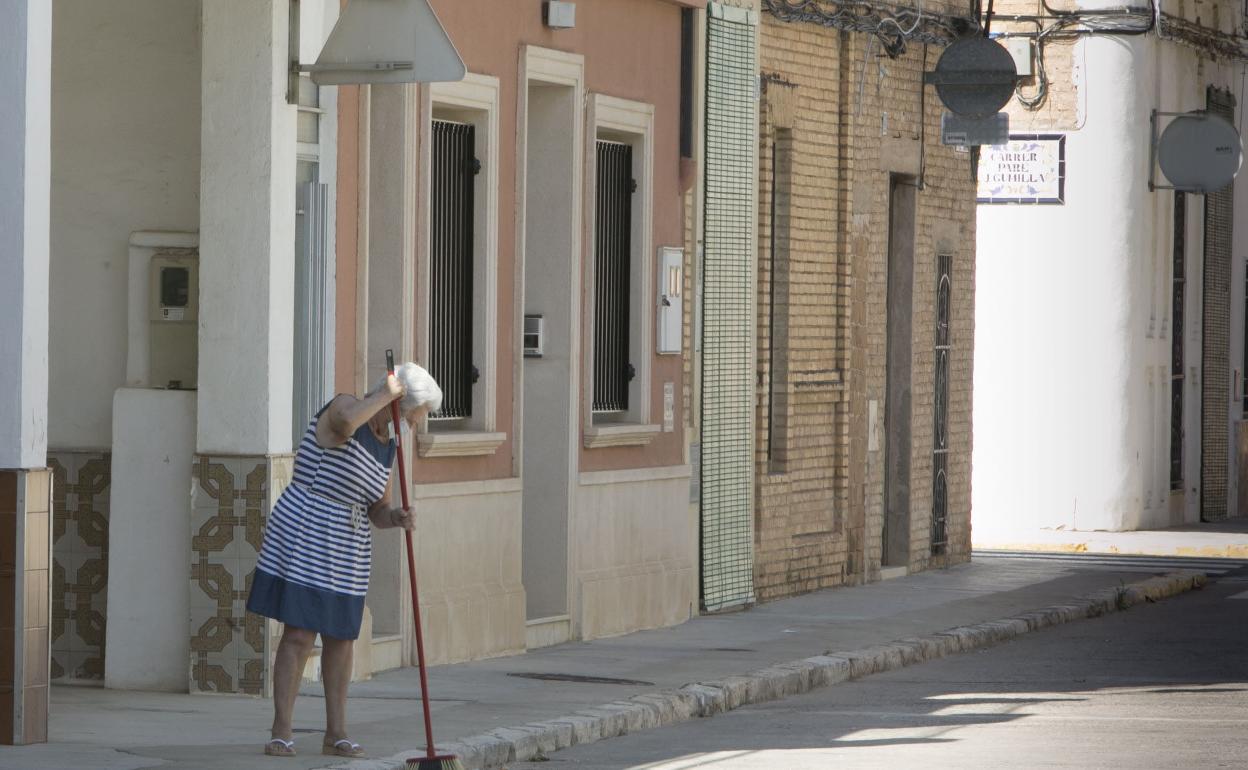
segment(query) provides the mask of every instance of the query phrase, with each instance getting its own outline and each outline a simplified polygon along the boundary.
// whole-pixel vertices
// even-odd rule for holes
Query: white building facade
[[[1208,110],[1239,126],[1243,107],[1243,10],[1239,5],[1165,2],[1157,14],[1117,14],[1118,29],[1138,29],[1142,34],[1107,34],[1107,17],[1087,15],[1068,27],[1082,33],[1041,43],[1046,78],[1025,78],[1016,98],[1010,105],[1012,139],[1044,141],[1062,162],[1026,171],[1060,175],[1058,200],[1002,203],[999,185],[984,180],[993,171],[988,147],[981,167],[976,308],[973,503],[974,541],[980,545],[1028,544],[1040,530],[1138,530],[1235,517],[1245,510],[1240,494],[1248,491],[1244,386],[1245,251],[1248,235],[1248,181],[1242,176],[1217,194],[1176,193],[1153,167],[1151,121],[1154,114]],[[1036,27],[1015,23],[994,25],[994,32],[1022,33]],[[1157,116],[1158,133],[1172,117]],[[1026,13],[1009,4],[998,13]],[[1097,10],[1090,3],[1069,10]]]
[[[698,98],[678,74],[705,19],[705,0],[614,0],[583,8],[573,29],[548,27],[539,0],[371,4],[388,12],[438,13],[468,72],[461,82],[318,86],[298,66],[312,64],[350,4],[335,0],[1,0],[0,74],[0,217],[0,598],[0,658],[15,662],[0,709],[0,744],[46,741],[48,689],[54,681],[173,692],[267,694],[278,624],[244,611],[267,515],[290,475],[295,444],[312,413],[335,393],[362,393],[379,381],[387,347],[436,371],[452,404],[406,440],[419,522],[417,559],[428,655],[434,664],[516,653],[536,647],[680,623],[699,612],[697,510],[691,506],[682,339],[694,306],[662,301],[684,289],[685,178],[694,175],[679,139]],[[357,678],[414,662],[415,649],[401,535],[390,530],[375,536],[372,580],[354,666]],[[539,355],[526,355],[531,320],[544,320]]]

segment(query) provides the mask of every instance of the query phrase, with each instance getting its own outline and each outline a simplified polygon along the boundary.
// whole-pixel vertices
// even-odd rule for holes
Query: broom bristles
[[[455,755],[440,755],[431,758],[425,757],[411,758],[407,760],[405,770],[465,770],[460,760]]]

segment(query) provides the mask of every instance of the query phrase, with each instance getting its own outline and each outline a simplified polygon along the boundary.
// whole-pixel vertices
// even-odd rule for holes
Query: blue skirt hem
[[[297,584],[256,568],[246,607],[248,611],[277,620],[287,625],[311,630],[334,639],[356,639],[359,635],[365,601],[364,597],[342,594]]]

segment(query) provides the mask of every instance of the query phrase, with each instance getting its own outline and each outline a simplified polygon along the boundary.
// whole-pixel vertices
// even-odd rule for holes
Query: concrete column
[[[391,348],[399,362],[419,359],[412,320],[415,316],[418,148],[421,107],[427,88],[388,85],[370,88],[367,143],[368,171],[362,196],[367,196],[367,218],[359,223],[367,231],[366,247],[357,258],[367,264],[364,273],[367,277],[366,318],[365,388],[371,388],[384,373],[384,350]],[[381,633],[397,633],[411,625],[410,614],[405,608],[406,567],[401,538],[378,537],[374,540],[373,569],[367,603],[372,612],[374,628]],[[409,440],[405,447],[405,457],[412,458],[415,451]]]
[[[202,131],[201,140],[199,389],[197,447],[200,454],[263,455],[291,450],[296,108],[286,103],[288,31],[287,0],[215,0],[202,8]]]
[[[287,104],[289,5],[288,0],[213,0],[202,8],[199,382],[195,458],[192,470],[189,646],[191,691],[268,693],[270,681],[268,663],[275,624],[245,611],[248,579],[256,564],[265,518],[290,476],[292,393],[295,215],[296,107]]]
[[[47,435],[48,289],[50,149],[51,5],[43,0],[0,0],[0,103],[0,191],[0,435],[0,744],[44,743],[47,739],[50,650],[50,475],[46,469]]]

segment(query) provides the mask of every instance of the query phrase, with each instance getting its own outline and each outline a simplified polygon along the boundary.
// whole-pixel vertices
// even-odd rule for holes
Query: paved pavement
[[[764,705],[747,707],[713,719],[690,722],[558,752],[549,762],[512,764],[510,770],[782,770],[912,768],[1111,768],[1155,770],[1170,768],[1242,768],[1248,765],[1248,657],[1243,652],[1248,633],[1248,575],[1240,573],[1181,596],[1121,613],[1035,632],[1005,645],[915,666]]]
[[[1125,562],[1121,569],[1088,569],[1072,563],[996,558],[865,586],[825,591],[732,614],[701,617],[679,626],[586,643],[571,643],[519,656],[435,668],[429,671],[436,733],[441,744],[496,728],[553,718],[638,694],[729,676],[830,651],[855,649],[1014,615],[1169,570]],[[150,767],[225,770],[256,767],[313,768],[330,766],[334,761],[318,756],[324,706],[314,685],[300,698],[296,711],[296,738],[301,757],[289,761],[258,756],[271,718],[270,702],[246,697],[144,693],[64,686],[53,688],[50,744],[0,750],[0,770],[47,768],[127,770]],[[388,757],[421,747],[417,675],[407,668],[352,686],[350,712],[353,734],[375,756]],[[555,681],[514,676],[549,674],[595,676],[598,682]]]
[[[1057,552],[1248,559],[1248,516],[1218,522],[1187,525],[1163,529],[1126,532],[1112,532],[1046,529],[1027,532],[1000,533],[980,528],[974,531],[974,548],[981,551],[992,550]]]

